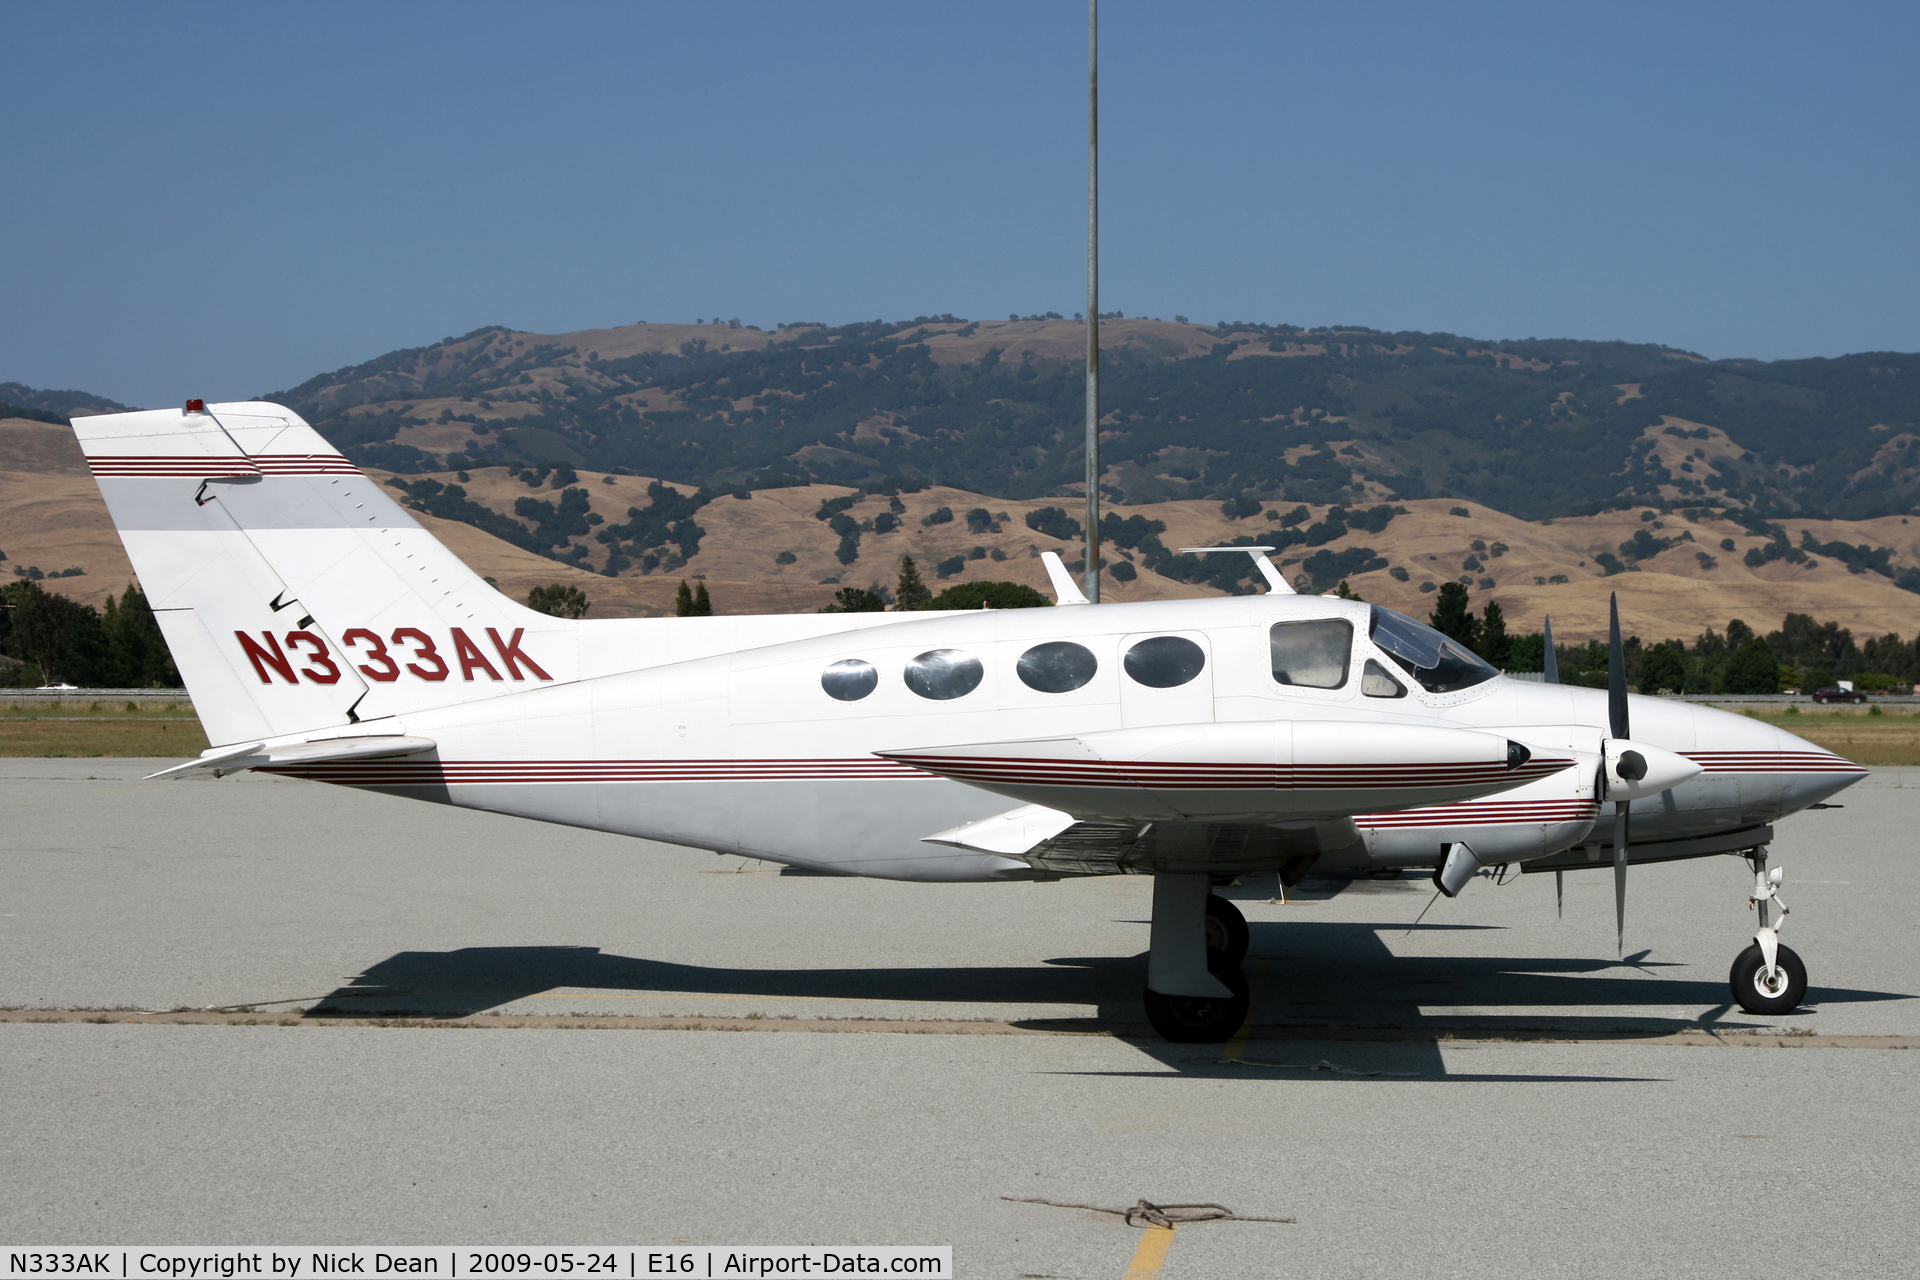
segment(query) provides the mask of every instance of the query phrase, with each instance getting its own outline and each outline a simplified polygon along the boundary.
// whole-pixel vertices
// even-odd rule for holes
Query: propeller
[[[1560,684],[1557,662],[1557,655],[1553,639],[1550,615],[1545,615],[1544,630],[1544,659],[1543,670],[1545,683]]]
[[[1609,732],[1616,739],[1631,739],[1624,655],[1616,592],[1610,596],[1610,617],[1608,683]],[[1628,842],[1629,801],[1623,797],[1615,799],[1614,828],[1614,876],[1618,954],[1624,956],[1624,924]]]

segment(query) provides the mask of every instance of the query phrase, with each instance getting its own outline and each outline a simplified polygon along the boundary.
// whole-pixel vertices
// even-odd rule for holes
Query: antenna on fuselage
[[[1056,598],[1055,605],[1081,605],[1089,603],[1088,598],[1082,594],[1056,551],[1042,552],[1041,558]]]
[[[1185,547],[1177,549],[1183,554],[1203,554],[1221,552],[1233,552],[1249,554],[1268,586],[1270,594],[1297,594],[1294,589],[1266,556],[1277,548],[1266,546],[1225,546],[1221,547]]]

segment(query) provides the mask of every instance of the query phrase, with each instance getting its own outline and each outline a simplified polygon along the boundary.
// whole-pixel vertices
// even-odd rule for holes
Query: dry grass
[[[173,702],[76,702],[0,702],[0,757],[114,757],[187,758],[197,755],[210,745],[189,705]]]
[[[1890,711],[1872,707],[1846,710],[1746,712],[1750,716],[1785,730],[1866,766],[1920,766],[1920,712]]]

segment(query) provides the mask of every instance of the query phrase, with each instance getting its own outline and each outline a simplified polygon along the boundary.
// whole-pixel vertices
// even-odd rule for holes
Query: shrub
[[[945,589],[934,598],[931,607],[942,610],[977,609],[984,606],[1001,609],[1051,606],[1052,601],[1035,589],[1023,584],[1001,581],[984,581],[957,584]]]
[[[528,607],[538,612],[551,616],[574,619],[584,617],[590,607],[590,600],[578,586],[555,583],[531,588],[527,600]]]

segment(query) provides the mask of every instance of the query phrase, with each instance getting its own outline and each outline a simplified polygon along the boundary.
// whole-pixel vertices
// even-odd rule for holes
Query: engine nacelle
[[[1345,818],[1354,814],[1473,799],[1505,792],[1573,766],[1573,756],[1535,752],[1497,733],[1434,726],[1338,721],[1273,721],[1158,726],[1090,732],[1067,737],[876,752],[884,758],[1078,817],[1256,823]]]

